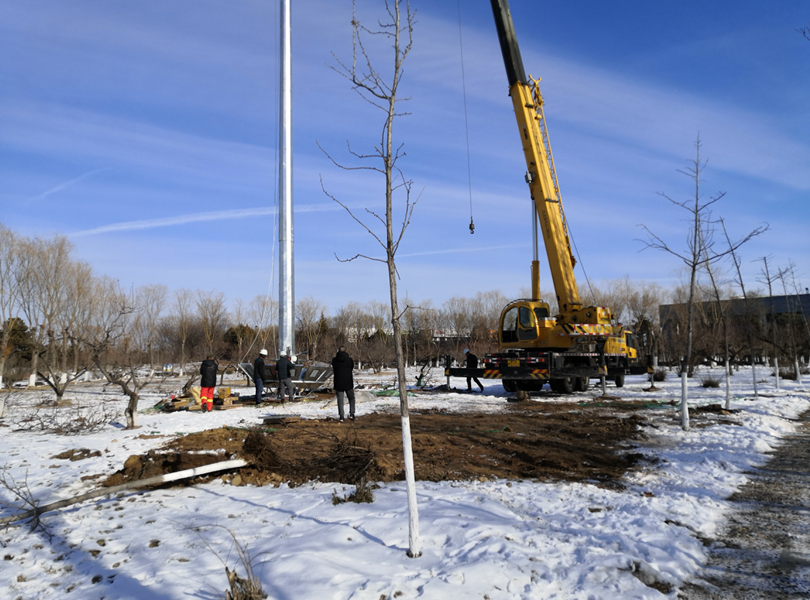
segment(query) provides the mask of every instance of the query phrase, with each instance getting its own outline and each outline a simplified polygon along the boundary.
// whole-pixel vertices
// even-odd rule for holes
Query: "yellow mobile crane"
[[[507,0],[491,0],[494,16],[527,168],[525,177],[533,203],[533,231],[534,253],[531,269],[532,298],[516,300],[507,305],[501,314],[498,333],[501,352],[485,356],[483,369],[446,369],[446,375],[500,378],[506,391],[517,392],[521,398],[529,391],[539,390],[547,381],[555,392],[565,393],[588,388],[590,378],[604,376],[612,378],[618,386],[624,385],[624,375],[639,368],[634,335],[616,324],[612,310],[606,307],[582,306],[574,274],[575,259],[572,251],[543,110],[543,102],[538,79],[526,77]],[[537,228],[539,222],[560,314],[550,316],[548,303],[540,299],[540,287]]]

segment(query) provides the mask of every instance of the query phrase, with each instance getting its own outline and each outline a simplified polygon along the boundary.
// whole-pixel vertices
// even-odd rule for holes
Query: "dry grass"
[[[721,380],[710,375],[702,378],[701,382],[702,388],[719,388],[721,384]]]
[[[47,432],[62,435],[79,435],[98,432],[107,427],[109,423],[120,418],[121,414],[114,402],[107,402],[103,400],[82,403],[65,401],[60,405],[53,403],[40,405],[18,411],[12,418],[6,418],[12,427],[17,430]]]
[[[247,545],[240,542],[232,530],[220,525],[212,525],[193,529],[207,547],[220,561],[224,565],[229,587],[221,597],[225,600],[265,600],[268,596],[254,570],[254,565],[258,557],[252,556]],[[201,533],[212,528],[223,529],[231,536],[237,559],[243,570],[244,576],[239,575],[235,567],[232,571],[226,563]]]
[[[332,500],[333,506],[347,502],[362,503],[372,503],[374,500],[373,494],[371,488],[366,482],[365,478],[361,478],[359,482],[357,483],[355,491],[347,496],[342,498],[338,496],[336,491],[333,491]]]

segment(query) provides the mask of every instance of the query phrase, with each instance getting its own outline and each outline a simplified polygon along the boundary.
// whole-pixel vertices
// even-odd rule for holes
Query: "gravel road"
[[[753,473],[750,481],[730,498],[735,506],[727,525],[710,547],[710,560],[700,576],[680,589],[678,598],[684,600],[724,599],[745,600],[752,599],[789,600],[810,598],[810,410],[800,417],[801,424],[795,434],[785,439],[785,443],[776,450],[768,463]]]

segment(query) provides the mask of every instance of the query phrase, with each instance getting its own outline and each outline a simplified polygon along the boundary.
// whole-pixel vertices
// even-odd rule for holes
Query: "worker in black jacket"
[[[344,395],[348,397],[349,401],[349,420],[355,420],[355,399],[353,377],[353,360],[347,352],[345,346],[340,346],[339,350],[332,361],[334,388],[336,392],[340,422],[344,422]]]
[[[253,376],[256,393],[255,403],[258,407],[262,402],[262,397],[264,381],[266,378],[266,366],[264,360],[268,353],[267,349],[261,349],[257,358],[255,359],[253,367]]]
[[[471,353],[469,349],[464,349],[464,353],[466,362],[466,368],[471,369],[478,369],[478,357],[472,353]],[[468,387],[467,391],[472,391],[471,385],[472,381],[470,380],[474,380],[479,387],[481,392],[483,392],[484,388],[478,378],[473,376],[471,376],[466,378]]]
[[[290,401],[292,401],[294,397],[294,389],[292,384],[293,364],[287,356],[286,352],[282,351],[276,365],[277,373],[279,380],[279,388],[278,390],[279,398],[283,404],[285,401],[285,389]]]
[[[202,363],[200,368],[201,382],[200,399],[202,412],[211,412],[213,403],[213,399],[216,383],[217,370],[218,366],[214,358],[213,354],[208,354],[206,358]]]

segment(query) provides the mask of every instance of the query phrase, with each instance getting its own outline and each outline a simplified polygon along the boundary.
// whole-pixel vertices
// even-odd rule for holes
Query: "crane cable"
[[[262,328],[269,323],[267,312],[272,300],[272,291],[275,278],[275,258],[277,237],[279,188],[278,183],[279,178],[278,171],[278,145],[276,144],[273,151],[273,163],[274,167],[273,176],[273,230],[271,248],[271,267],[266,298],[269,300],[265,309],[261,311],[262,321],[258,325],[253,339],[239,362],[244,362],[258,340]],[[274,94],[274,111],[276,128],[274,138],[278,140],[279,104],[279,94]],[[281,50],[281,40],[280,29],[282,25],[279,19],[277,25],[278,33],[277,37],[278,43],[276,50],[280,62]],[[280,65],[276,63],[273,70],[274,80],[279,81],[278,71],[280,70]]]
[[[468,183],[470,203],[470,216],[471,218],[469,228],[471,234],[475,234],[475,228],[473,218],[472,189],[471,184],[471,167],[470,152],[469,133],[465,74],[463,54],[463,46],[461,16],[460,0],[457,0],[459,29],[459,39],[461,63],[462,84],[464,108],[466,142],[468,177]]]
[[[596,304],[597,300],[593,290],[590,280],[585,269],[584,263],[579,252],[575,241],[569,227],[568,233],[570,241],[573,245],[574,249],[577,259],[577,263],[582,269],[583,275],[587,284],[593,302]]]

